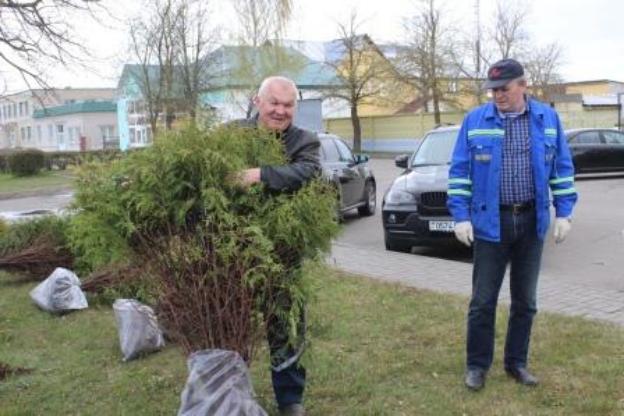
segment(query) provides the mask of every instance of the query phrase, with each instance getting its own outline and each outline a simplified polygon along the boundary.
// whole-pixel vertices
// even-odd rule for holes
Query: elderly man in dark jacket
[[[274,131],[284,143],[288,159],[288,164],[277,166],[261,166],[245,170],[239,173],[237,180],[243,186],[249,186],[261,182],[272,191],[291,192],[301,188],[304,184],[318,175],[320,171],[319,154],[320,143],[315,133],[297,127],[292,124],[298,93],[296,86],[292,80],[284,77],[272,76],[263,81],[254,100],[254,104],[258,112],[257,116],[251,119],[235,122],[240,126]],[[296,349],[288,345],[288,324],[273,316],[267,323],[267,335],[271,354],[273,387],[281,415],[301,416],[305,414],[302,402],[305,383],[305,368],[298,363],[303,344]],[[302,317],[299,327],[303,330],[305,326],[304,317]]]

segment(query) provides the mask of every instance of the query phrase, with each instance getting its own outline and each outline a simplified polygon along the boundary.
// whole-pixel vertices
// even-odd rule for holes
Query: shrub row
[[[40,152],[43,156],[43,163],[39,169],[56,170],[63,170],[72,165],[80,165],[85,162],[96,161],[109,161],[119,158],[123,153],[119,150],[100,150],[84,152],[42,152],[36,149],[18,149],[14,150],[4,150],[0,151],[0,172],[11,172],[19,175],[20,173],[16,172],[11,168],[10,161],[16,154],[30,154],[31,152],[38,153]],[[28,158],[31,156],[25,156]]]

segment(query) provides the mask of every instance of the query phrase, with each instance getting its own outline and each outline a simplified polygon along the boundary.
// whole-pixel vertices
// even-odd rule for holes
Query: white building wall
[[[80,89],[66,88],[46,91],[40,89],[23,91],[15,94],[0,96],[0,148],[39,147],[33,143],[39,142],[39,137],[37,133],[37,126],[43,123],[32,117],[34,111],[46,107],[51,107],[89,100],[112,100],[116,89],[106,88],[92,88]],[[43,151],[52,149],[55,145],[48,141],[47,126],[44,133],[43,126],[41,139]]]
[[[35,119],[35,136],[33,140],[23,143],[23,147],[39,148],[45,151],[80,151],[80,136],[85,137],[86,150],[101,150],[103,146],[104,133],[117,137],[117,121],[115,112],[100,112],[98,113],[78,113],[53,117],[47,117]],[[38,137],[39,126],[41,128],[42,138]]]

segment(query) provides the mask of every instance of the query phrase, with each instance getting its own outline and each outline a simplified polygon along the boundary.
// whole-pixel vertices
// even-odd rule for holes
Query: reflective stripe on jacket
[[[474,109],[465,116],[453,153],[449,175],[449,181],[447,205],[456,222],[471,220],[476,238],[496,242],[500,241],[500,215],[499,210],[502,155],[502,143],[505,133],[502,121],[494,104],[490,102]],[[529,131],[531,142],[531,157],[533,178],[535,187],[535,203],[537,219],[537,234],[542,240],[548,229],[550,220],[549,209],[551,198],[557,217],[570,217],[578,196],[574,187],[574,169],[566,138],[557,113],[550,107],[533,99],[529,99]]]

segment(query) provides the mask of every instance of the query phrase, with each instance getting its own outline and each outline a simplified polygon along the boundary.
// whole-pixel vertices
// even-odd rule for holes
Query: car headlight
[[[415,196],[408,192],[401,190],[390,190],[386,197],[386,202],[393,204],[407,204],[415,202]]]

